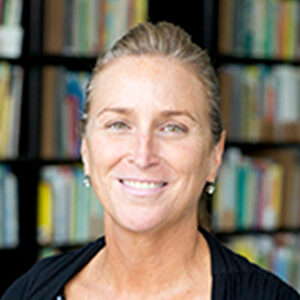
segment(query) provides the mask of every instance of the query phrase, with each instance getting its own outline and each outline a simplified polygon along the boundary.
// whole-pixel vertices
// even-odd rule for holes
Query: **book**
[[[17,246],[19,242],[18,206],[18,184],[16,176],[12,173],[9,167],[5,165],[0,165],[0,225],[1,223],[0,232],[0,248],[13,248]]]
[[[81,141],[79,129],[79,122],[84,108],[85,94],[85,90],[90,73],[84,72],[70,71],[62,67],[58,68],[53,66],[47,66],[44,70],[44,80],[42,106],[42,118],[41,153],[42,157],[47,159],[52,158],[78,158],[80,155],[80,149]]]
[[[264,54],[265,48],[265,31],[266,29],[264,25],[266,6],[266,1],[253,1],[254,8],[253,9],[253,17],[252,15],[253,21],[253,42],[251,52],[251,57],[256,57],[260,58],[264,57],[265,53]]]
[[[65,14],[65,4],[65,0],[46,0],[44,4],[44,49],[45,53],[51,54],[55,54],[57,55],[62,53],[64,46],[64,38],[65,18],[64,20]]]
[[[12,66],[5,62],[0,64],[0,95],[1,99],[0,104],[0,158],[8,158],[12,159],[17,157],[19,148],[19,139],[20,125],[21,111],[22,95],[23,73],[22,69],[18,66]]]
[[[4,208],[3,210],[4,204],[4,193],[3,189],[4,183],[3,185],[4,171],[4,166],[0,165],[0,224],[2,225],[4,222],[4,213],[3,215]],[[2,231],[3,226],[1,226],[0,231],[0,249],[3,245],[3,241],[2,243],[3,237],[3,229]]]
[[[50,159],[55,157],[55,145],[54,141],[56,132],[55,133],[54,123],[55,107],[54,100],[56,88],[56,84],[55,80],[56,74],[56,68],[53,66],[46,66],[43,70],[42,102],[41,109],[42,116],[41,133],[41,156],[45,159]]]
[[[295,56],[296,58],[300,58],[300,4],[296,6],[295,11],[296,9],[295,15],[296,13],[295,28],[295,46],[294,50]]]
[[[12,100],[11,109],[10,123],[7,127],[11,128],[10,134],[10,138],[8,144],[8,153],[11,158],[15,158],[18,156],[19,150],[20,131],[21,121],[22,96],[23,86],[23,68],[16,66],[14,66],[11,71],[11,83],[12,81],[11,90],[11,102]]]
[[[280,175],[282,183],[282,188],[277,183],[277,186],[272,186],[273,193],[277,192],[277,195],[282,194],[282,204],[278,206],[279,213],[279,222],[278,226],[286,228],[293,228],[299,226],[299,217],[297,209],[300,197],[298,192],[297,192],[299,184],[299,176],[297,175],[299,170],[299,155],[297,151],[293,149],[266,149],[264,150],[257,150],[254,152],[249,152],[249,154],[253,156],[267,158],[271,158],[282,166],[282,174]],[[274,196],[276,197],[276,193]]]
[[[2,242],[4,246],[9,248],[16,247],[18,243],[19,238],[18,237],[19,232],[18,229],[18,196],[16,178],[13,173],[7,173],[4,179],[4,197],[3,216],[4,222],[1,224],[4,224],[3,229],[2,238]]]
[[[147,20],[148,10],[148,0],[135,0],[135,6],[132,10],[136,13],[134,13],[135,17],[133,22],[131,21],[129,21],[127,29],[135,25],[136,24],[143,22]],[[129,9],[128,13],[132,12]],[[130,7],[131,9],[131,6]]]
[[[229,64],[219,69],[219,73],[222,95],[222,106],[225,128],[228,134],[229,139],[234,141],[267,142],[295,142],[299,141],[300,115],[299,81],[300,73],[297,67],[288,65],[262,66],[264,65],[251,66],[233,65]]]
[[[0,64],[0,91],[1,107],[0,107],[2,114],[1,113],[0,124],[0,157],[6,158],[5,157],[9,156],[9,154],[7,150],[8,145],[9,135],[11,128],[9,128],[9,121],[11,113],[11,99],[9,93],[9,86],[10,68],[8,64],[5,63],[3,64],[4,63]]]
[[[38,213],[37,218],[37,235],[38,233],[37,239],[41,244],[46,245],[50,243],[53,239],[53,201],[53,195],[52,191],[51,186],[48,181],[39,181],[38,190],[38,205],[37,209]]]
[[[16,58],[20,57],[22,48],[23,34],[23,29],[21,25],[21,21],[23,1],[21,0],[5,0],[7,1],[2,0],[0,3],[0,56],[8,58]]]
[[[230,238],[227,244],[232,250],[241,255],[265,269],[274,273],[284,281],[290,284],[298,291],[300,291],[299,279],[300,273],[300,261],[299,250],[300,240],[299,236],[290,234],[279,234],[272,236],[265,235],[255,236],[254,235]]]
[[[280,228],[297,228],[299,225],[299,178],[296,174],[300,167],[297,151],[286,149],[271,149],[251,151],[247,151],[247,155],[242,153],[236,148],[229,147],[225,153],[224,160],[219,172],[216,188],[216,193],[213,198],[212,206],[213,216],[213,226],[216,230],[229,231],[251,229],[259,229],[270,230]]]
[[[268,167],[265,172],[264,179],[264,190],[265,194],[264,201],[261,207],[262,217],[260,227],[267,230],[277,229],[280,225],[280,216],[282,200],[283,171],[281,166],[276,163],[270,161]]]
[[[103,209],[93,190],[85,188],[82,182],[84,174],[81,166],[47,166],[42,169],[41,180],[39,185],[38,204],[38,234],[37,239],[40,244],[45,245],[60,246],[85,243],[98,237],[104,233],[103,216]]]
[[[147,19],[148,7],[148,0],[87,0],[46,0],[44,7],[44,49],[47,54],[62,54],[77,56],[95,56],[102,50],[110,45],[130,28],[134,25]]]
[[[244,57],[292,59],[299,56],[299,51],[297,45],[299,45],[299,1],[293,0],[288,1],[270,0],[255,1],[253,0],[235,0],[225,1],[219,2],[219,36],[218,43],[219,51],[225,55],[232,55]]]

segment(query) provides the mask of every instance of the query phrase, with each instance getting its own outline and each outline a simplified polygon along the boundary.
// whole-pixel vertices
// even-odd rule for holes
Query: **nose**
[[[134,163],[138,168],[145,169],[158,165],[160,161],[157,151],[157,144],[154,137],[150,134],[140,134],[136,136],[135,136],[133,145],[132,154],[129,160],[130,163]]]

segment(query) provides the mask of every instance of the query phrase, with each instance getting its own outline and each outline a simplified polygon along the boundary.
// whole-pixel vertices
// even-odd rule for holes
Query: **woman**
[[[205,214],[200,212],[200,231],[197,222],[197,208],[200,195],[211,194],[222,156],[225,137],[220,118],[220,98],[217,80],[206,53],[190,41],[190,37],[180,28],[165,22],[154,25],[149,23],[140,24],[127,33],[99,58],[87,89],[87,100],[82,122],[83,139],[82,154],[86,176],[85,182],[92,185],[105,211],[105,237],[77,251],[43,260],[17,281],[7,292],[3,299],[209,299],[300,299],[296,292],[273,275],[251,264],[222,246],[203,229]]]

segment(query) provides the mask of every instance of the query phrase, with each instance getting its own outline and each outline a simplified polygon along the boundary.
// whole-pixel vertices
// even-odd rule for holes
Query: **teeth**
[[[122,180],[123,183],[128,186],[137,189],[152,189],[157,188],[163,186],[163,183],[145,182],[138,181],[126,180]]]

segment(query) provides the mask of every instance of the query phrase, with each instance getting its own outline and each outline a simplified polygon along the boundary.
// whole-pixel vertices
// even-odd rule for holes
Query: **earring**
[[[90,176],[86,175],[84,175],[83,181],[83,185],[87,188],[89,188],[91,185],[91,181]]]
[[[206,185],[205,189],[208,195],[213,195],[213,194],[215,190],[215,181],[211,181],[213,182],[207,182]]]

